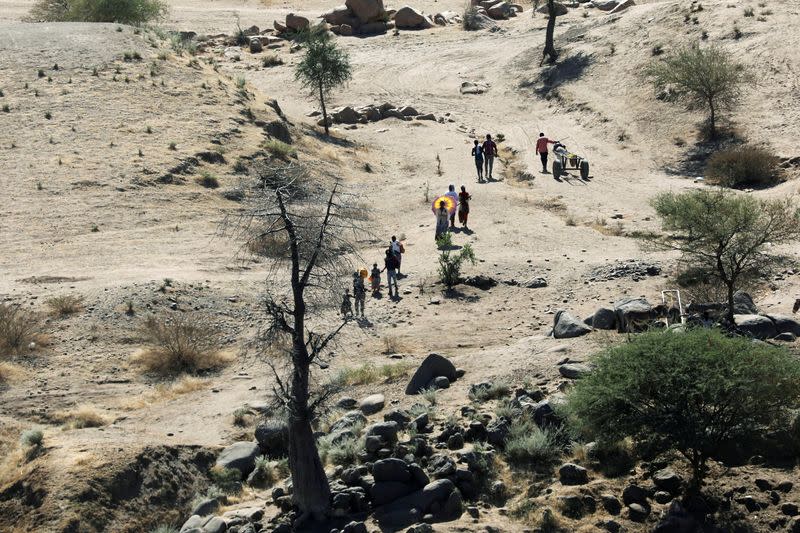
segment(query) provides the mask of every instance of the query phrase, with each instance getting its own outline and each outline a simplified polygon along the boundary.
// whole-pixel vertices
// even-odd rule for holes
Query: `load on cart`
[[[552,173],[555,178],[558,178],[568,170],[578,170],[580,174],[581,179],[586,180],[589,176],[589,163],[587,159],[577,154],[571,153],[561,141],[556,141],[553,146],[552,150],[554,155],[552,166]]]

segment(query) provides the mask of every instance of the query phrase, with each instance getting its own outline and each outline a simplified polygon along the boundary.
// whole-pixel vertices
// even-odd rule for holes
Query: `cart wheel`
[[[580,175],[583,180],[584,180],[588,179],[589,175],[589,162],[585,160],[581,162],[580,167]]]
[[[559,178],[562,173],[563,168],[562,164],[560,160],[557,159],[553,161],[552,170],[552,171],[554,178]]]

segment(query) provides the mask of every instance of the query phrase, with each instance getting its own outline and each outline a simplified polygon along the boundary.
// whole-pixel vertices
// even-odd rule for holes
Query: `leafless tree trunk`
[[[547,0],[548,14],[548,20],[546,29],[545,44],[542,59],[540,65],[544,63],[545,59],[551,64],[555,62],[558,56],[558,53],[554,46],[554,30],[556,22],[556,9],[555,0]]]
[[[329,396],[330,390],[314,391],[311,385],[311,366],[319,363],[329,344],[348,322],[343,318],[336,327],[323,334],[316,333],[308,326],[308,318],[342,296],[343,279],[352,272],[351,258],[358,256],[354,244],[364,214],[351,207],[337,183],[323,196],[317,179],[311,179],[302,167],[291,164],[283,167],[267,166],[259,167],[256,172],[262,185],[262,192],[253,200],[253,205],[239,220],[236,230],[251,243],[258,239],[259,245],[248,247],[271,259],[274,265],[288,268],[273,268],[273,275],[281,277],[288,273],[288,280],[275,280],[274,284],[288,286],[288,291],[280,297],[269,294],[265,297],[265,306],[269,320],[261,339],[272,343],[282,339],[291,340],[287,355],[288,367],[283,372],[274,361],[267,360],[273,370],[276,383],[273,392],[287,413],[289,436],[289,466],[292,478],[294,500],[302,514],[298,521],[312,517],[322,520],[330,509],[330,488],[318,451],[312,428],[315,412]]]

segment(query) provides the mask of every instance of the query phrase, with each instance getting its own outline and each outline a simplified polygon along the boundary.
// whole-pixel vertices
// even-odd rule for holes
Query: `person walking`
[[[492,180],[493,161],[498,154],[497,145],[492,139],[491,135],[487,134],[482,146],[485,165],[484,172],[484,176],[488,181]]]
[[[391,251],[395,256],[397,260],[397,266],[398,264],[397,273],[398,277],[402,277],[401,271],[402,255],[405,251],[404,247],[400,241],[393,235],[391,238],[390,247]]]
[[[478,177],[478,183],[484,183],[483,174],[483,167],[484,163],[483,152],[483,148],[477,139],[475,139],[471,154],[473,156],[477,171]]]
[[[381,277],[381,271],[378,267],[377,263],[374,263],[370,274],[372,296],[377,297],[380,291]]]
[[[464,185],[462,185],[459,195],[458,215],[459,221],[462,225],[464,229],[467,229],[467,224],[469,212],[469,201],[471,200],[471,196],[466,190]]]
[[[545,135],[542,131],[537,139],[536,146],[536,153],[540,155],[540,158],[542,163],[543,173],[547,173],[548,144],[555,144],[555,141],[551,140],[545,136]]]
[[[439,202],[439,205],[435,213],[436,218],[435,241],[438,241],[441,236],[448,231],[449,221],[449,214],[444,200]]]
[[[355,306],[354,307],[354,314],[355,316],[359,315],[359,310],[361,318],[365,317],[364,313],[366,290],[364,283],[364,280],[358,271],[353,274],[353,294]]]
[[[455,186],[451,183],[448,188],[448,192],[444,194],[452,199],[454,208],[450,216],[450,228],[455,228],[455,222],[456,210],[458,203],[458,195],[455,190]]]
[[[384,269],[380,272],[387,271],[387,281],[389,296],[392,297],[392,285],[394,282],[394,296],[395,298],[399,297],[399,291],[397,281],[397,260],[393,253],[392,255],[391,249],[387,249],[386,252],[384,262]]]

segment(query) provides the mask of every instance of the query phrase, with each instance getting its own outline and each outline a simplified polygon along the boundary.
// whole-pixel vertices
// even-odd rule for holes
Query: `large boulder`
[[[614,303],[614,309],[616,316],[617,331],[621,333],[628,333],[640,331],[648,328],[651,324],[652,320],[656,318],[656,313],[652,305],[643,298],[625,298]]]
[[[258,37],[251,37],[249,40],[249,51],[252,53],[259,53],[263,51],[263,45],[261,41]]]
[[[339,6],[330,11],[320,16],[326,22],[332,26],[348,25],[351,26],[359,20],[354,16],[352,11],[346,6]]]
[[[675,494],[680,490],[682,482],[682,477],[669,468],[664,468],[654,473],[652,477],[654,483],[657,488],[663,491],[665,491],[671,494]]]
[[[335,123],[355,124],[361,121],[361,116],[353,107],[345,106],[334,110],[331,114],[331,117]]]
[[[372,473],[373,477],[376,482],[395,482],[408,483],[412,481],[412,475],[407,463],[401,459],[395,458],[389,458],[376,461],[373,465]]]
[[[408,6],[404,6],[397,11],[394,18],[395,24],[398,29],[415,30],[432,28],[433,24],[430,18]]]
[[[244,479],[255,467],[255,459],[261,454],[261,450],[257,442],[237,442],[223,449],[216,461],[216,466],[222,468],[239,470]]]
[[[763,340],[774,338],[778,333],[774,323],[766,316],[750,314],[736,314],[734,317],[734,322],[737,329],[742,332],[755,338]]]
[[[591,5],[598,9],[602,11],[610,11],[614,9],[619,4],[619,0],[590,0]]]
[[[365,416],[360,411],[354,410],[346,413],[330,426],[330,432],[332,433],[352,428],[356,426],[365,424],[367,420]]]
[[[579,363],[567,363],[559,366],[559,373],[564,377],[570,379],[578,379],[592,371],[591,368],[587,365]]]
[[[555,12],[555,16],[562,16],[568,14],[568,9],[565,5],[560,2],[554,2]],[[542,4],[537,10],[538,13],[549,14],[549,11],[547,3]],[[491,11],[490,14],[491,17]]]
[[[457,378],[456,369],[452,362],[446,358],[438,354],[432,353],[425,359],[410,380],[405,391],[406,394],[410,395],[417,394],[424,389],[430,386],[431,382],[437,377],[442,376],[446,377],[450,382],[454,382]]]
[[[461,15],[454,11],[444,11],[434,15],[433,20],[435,24],[439,25],[444,26],[452,24],[460,24],[462,21]]]
[[[288,456],[288,427],[285,422],[278,420],[269,420],[259,424],[256,428],[254,434],[262,453],[270,458],[282,458]]]
[[[611,330],[616,329],[616,315],[614,310],[606,308],[600,308],[590,317],[585,320],[586,324],[596,329]]]
[[[461,501],[453,481],[446,479],[440,479],[430,483],[423,488],[377,509],[375,515],[379,523],[383,527],[395,530],[406,527],[421,520],[427,514],[433,514],[434,520],[453,520],[459,517],[462,511]],[[453,497],[454,492],[457,496]]]
[[[382,422],[374,424],[368,427],[366,431],[366,438],[372,437],[376,437],[386,444],[391,445],[395,444],[397,442],[397,438],[399,427],[397,423],[392,421],[387,422]]]
[[[749,294],[743,291],[737,291],[734,295],[733,300],[734,314],[759,314],[759,311],[752,298]]]
[[[363,414],[368,415],[374,414],[382,410],[385,404],[385,398],[383,394],[377,393],[363,398],[359,403],[359,408]]]
[[[308,18],[302,16],[296,15],[293,13],[289,13],[286,17],[285,26],[290,30],[296,32],[301,31],[306,29],[310,26],[310,22]]]
[[[800,322],[797,321],[790,317],[782,315],[768,315],[768,317],[774,324],[778,334],[790,333],[797,337],[800,336]]]
[[[507,19],[510,17],[516,16],[516,11],[509,2],[501,1],[495,3],[487,8],[486,6],[486,11],[489,17],[496,20],[503,19]]]
[[[588,473],[585,468],[573,463],[564,463],[559,469],[559,479],[563,485],[583,485],[588,483]]]
[[[367,23],[381,20],[386,17],[386,11],[384,7],[383,0],[346,0],[345,5],[361,23]]]
[[[625,10],[635,5],[635,0],[622,0],[619,4],[609,11],[609,14],[615,14]]]
[[[593,330],[581,321],[574,317],[564,310],[559,310],[554,317],[553,336],[558,339],[578,337],[589,333]]]

